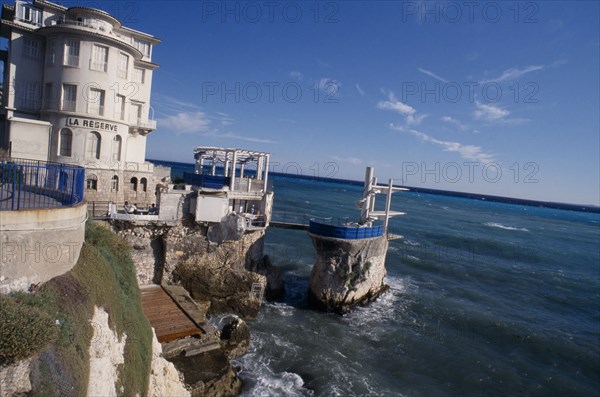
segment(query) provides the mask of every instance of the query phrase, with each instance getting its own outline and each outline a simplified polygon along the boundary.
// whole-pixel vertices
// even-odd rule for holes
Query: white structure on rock
[[[152,62],[152,47],[161,41],[155,37],[123,26],[119,20],[104,11],[82,7],[67,8],[47,1],[33,0],[32,2],[16,1],[14,5],[2,5],[1,36],[8,40],[8,50],[0,52],[0,61],[4,62],[2,102],[0,109],[0,146],[9,152],[12,157],[42,160],[84,166],[86,170],[86,198],[90,201],[113,201],[120,205],[126,200],[144,205],[154,202],[153,165],[145,161],[146,138],[156,127],[156,122],[152,120],[150,103],[152,76],[158,65]]]

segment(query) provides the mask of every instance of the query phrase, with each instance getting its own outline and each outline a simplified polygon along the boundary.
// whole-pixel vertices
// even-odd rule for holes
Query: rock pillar
[[[386,236],[353,240],[324,237],[310,233],[308,233],[316,250],[316,261],[310,276],[310,282],[308,294],[309,304],[321,310],[337,312],[341,314],[345,313],[358,304],[365,304],[371,302],[389,288],[383,281],[386,274],[385,261],[388,245],[388,241]]]

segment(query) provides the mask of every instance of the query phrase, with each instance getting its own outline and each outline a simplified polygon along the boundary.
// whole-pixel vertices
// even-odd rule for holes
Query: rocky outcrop
[[[153,330],[152,351],[151,371],[149,379],[148,396],[153,397],[173,396],[182,397],[187,397],[192,396],[190,392],[185,386],[178,372],[173,364],[162,357],[162,348]]]
[[[171,359],[175,366],[183,375],[186,383],[192,390],[192,397],[203,397],[218,396],[223,397],[240,395],[242,387],[242,382],[229,362],[229,359],[221,349],[215,349],[205,353],[192,356],[181,355]]]
[[[117,395],[116,384],[118,380],[118,366],[124,364],[124,352],[127,335],[124,334],[119,337],[114,331],[110,329],[108,320],[109,316],[107,312],[102,308],[95,307],[93,316],[91,322],[93,325],[93,333],[89,349],[90,365],[89,381],[87,391],[87,395],[91,397],[97,396],[116,397]]]
[[[267,298],[271,299],[281,297],[283,293],[282,273],[267,258],[263,257],[264,230],[248,231],[241,233],[236,232],[238,223],[234,217],[230,217],[221,224],[208,227],[201,225],[180,223],[176,225],[153,224],[137,225],[131,223],[115,221],[113,225],[115,231],[131,245],[133,258],[136,268],[139,285],[155,283],[170,283],[182,285],[196,301],[211,301],[209,314],[226,313],[234,313],[245,318],[254,318],[258,312],[262,297],[252,293],[254,286],[259,285],[263,287]]]
[[[308,295],[309,303],[318,309],[340,313],[345,313],[358,304],[365,304],[374,300],[388,288],[383,281],[386,274],[385,263],[388,241],[386,236],[373,238],[350,240],[324,237],[308,233],[316,250],[316,261],[311,273]]]
[[[0,397],[11,397],[26,396],[31,391],[32,387],[30,380],[30,367],[32,359],[28,357],[28,359],[21,360],[13,364],[0,366]]]
[[[229,358],[237,358],[243,356],[247,351],[250,345],[250,330],[246,322],[238,318],[233,318],[225,324],[220,333],[220,342],[221,348]]]

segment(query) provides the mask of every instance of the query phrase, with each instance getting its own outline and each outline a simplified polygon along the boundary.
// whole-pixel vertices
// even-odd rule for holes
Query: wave
[[[525,228],[521,228],[503,225],[503,224],[492,222],[488,222],[483,224],[489,227],[494,227],[503,229],[508,230],[520,231],[529,232],[529,230]]]

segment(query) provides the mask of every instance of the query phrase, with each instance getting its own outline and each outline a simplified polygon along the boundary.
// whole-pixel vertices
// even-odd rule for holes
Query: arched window
[[[59,155],[62,156],[71,156],[72,154],[72,132],[71,130],[67,128],[63,128],[60,132],[60,148]]]
[[[120,136],[116,134],[113,140],[112,155],[113,161],[120,161],[121,159],[121,152],[122,140]]]
[[[86,188],[89,190],[97,190],[97,176],[93,174],[89,174],[86,180]]]
[[[117,175],[114,175],[111,179],[111,190],[113,191],[117,191],[119,190],[119,186],[118,185],[119,179]]]
[[[140,182],[141,188],[142,191],[145,192],[147,191],[147,179],[145,178],[141,178]]]
[[[91,132],[88,136],[87,149],[87,156],[90,158],[100,159],[101,137],[99,133],[95,132]]]
[[[130,181],[130,190],[136,192],[137,192],[137,189],[138,181],[136,177],[132,177]]]

